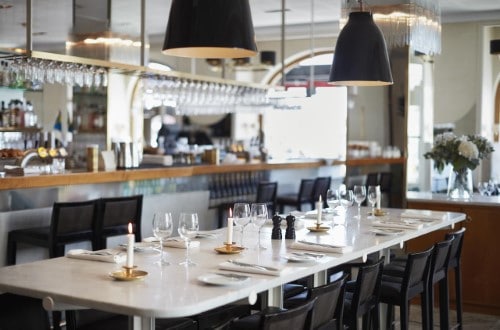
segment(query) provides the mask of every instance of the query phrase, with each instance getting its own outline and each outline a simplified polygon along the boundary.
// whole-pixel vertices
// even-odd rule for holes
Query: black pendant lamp
[[[242,58],[257,55],[257,50],[249,2],[248,0],[172,0],[169,18],[162,52],[167,55],[196,58]]]
[[[350,12],[348,21],[340,33],[336,44],[333,61],[330,73],[329,83],[334,85],[353,86],[381,86],[393,84],[392,76],[386,44],[382,33],[374,21],[371,13],[363,11],[361,3],[361,11]]]

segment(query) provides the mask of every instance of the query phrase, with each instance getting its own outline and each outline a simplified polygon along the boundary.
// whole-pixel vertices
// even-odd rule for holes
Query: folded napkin
[[[446,214],[445,212],[434,211],[424,210],[408,209],[401,213],[401,218],[410,218],[424,220],[435,221],[442,220],[445,218]]]
[[[181,238],[177,237],[173,237],[175,238],[170,238],[166,240],[163,242],[163,246],[166,247],[181,248],[186,249],[187,246],[186,241]],[[190,241],[190,248],[196,248],[200,247],[200,241]]]
[[[336,244],[318,243],[303,240],[301,241],[296,241],[291,244],[290,248],[293,249],[324,252],[333,253],[344,253],[352,251],[352,246],[349,246],[340,244]]]
[[[417,221],[408,220],[400,219],[402,220],[383,221],[385,220],[373,221],[371,225],[375,228],[388,228],[395,229],[416,230],[420,229],[425,225],[421,222]]]
[[[210,230],[211,231],[198,231],[196,238],[210,238],[210,239],[219,237],[220,236],[220,232],[218,232]]]
[[[317,218],[317,210],[312,210],[314,211],[309,211],[304,214],[304,218],[307,219],[312,219],[316,220]],[[331,219],[334,214],[332,213],[330,213],[322,212],[321,217],[322,221],[323,220]]]
[[[67,252],[66,257],[73,258],[89,260],[105,262],[116,263],[120,263],[126,261],[126,255],[122,252],[108,249],[104,250],[94,251],[90,251],[82,249],[74,249]]]
[[[248,263],[248,266],[240,265],[228,261],[220,264],[218,266],[219,269],[240,272],[260,274],[266,275],[279,276],[283,269],[282,267],[270,266],[255,264]]]

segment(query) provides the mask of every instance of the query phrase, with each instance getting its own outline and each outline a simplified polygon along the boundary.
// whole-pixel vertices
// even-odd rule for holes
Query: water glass
[[[240,226],[241,230],[241,242],[240,246],[243,247],[244,235],[244,230],[246,226],[250,221],[250,205],[247,203],[236,203],[234,204],[233,213],[233,220],[236,225]]]
[[[361,213],[360,211],[361,205],[364,201],[366,198],[366,187],[363,185],[355,185],[353,189],[354,199],[357,204],[358,212],[356,216],[354,216],[355,218],[360,219],[361,219]]]
[[[264,225],[268,218],[268,213],[267,204],[265,203],[255,203],[251,204],[251,223],[257,227],[258,227],[258,248],[260,249],[264,249],[266,248],[261,245],[261,229],[263,225]]]
[[[160,242],[160,260],[155,264],[164,265],[170,265],[166,260],[165,262],[163,247],[164,240],[172,235],[173,229],[173,224],[172,217],[171,213],[168,212],[163,214],[161,213],[155,213],[153,217],[153,234]]]
[[[197,265],[189,257],[190,243],[191,239],[195,238],[199,230],[199,222],[197,213],[184,213],[184,212],[180,214],[179,221],[178,232],[181,237],[186,241],[186,256],[185,260],[179,264],[187,267]]]
[[[328,205],[331,210],[335,210],[340,204],[339,191],[334,189],[329,189],[327,192],[326,197],[326,201]]]

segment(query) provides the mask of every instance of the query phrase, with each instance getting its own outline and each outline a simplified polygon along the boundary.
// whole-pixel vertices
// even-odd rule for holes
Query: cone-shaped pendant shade
[[[373,20],[371,12],[353,12],[349,14],[349,20],[340,33],[336,44],[333,62],[330,74],[329,83],[334,85],[357,86],[380,86],[393,84],[393,82],[385,40],[382,33]]]
[[[257,50],[250,8],[248,0],[172,0],[171,8],[163,48],[163,54],[183,57],[202,58],[240,58],[253,56],[257,54]]]

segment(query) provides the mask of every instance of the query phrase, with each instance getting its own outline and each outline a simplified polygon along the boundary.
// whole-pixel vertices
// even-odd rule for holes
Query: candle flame
[[[133,227],[131,222],[129,222],[128,226],[128,230],[129,234],[132,234],[133,232]]]
[[[232,215],[232,210],[233,209],[229,208],[229,216],[231,219]]]

